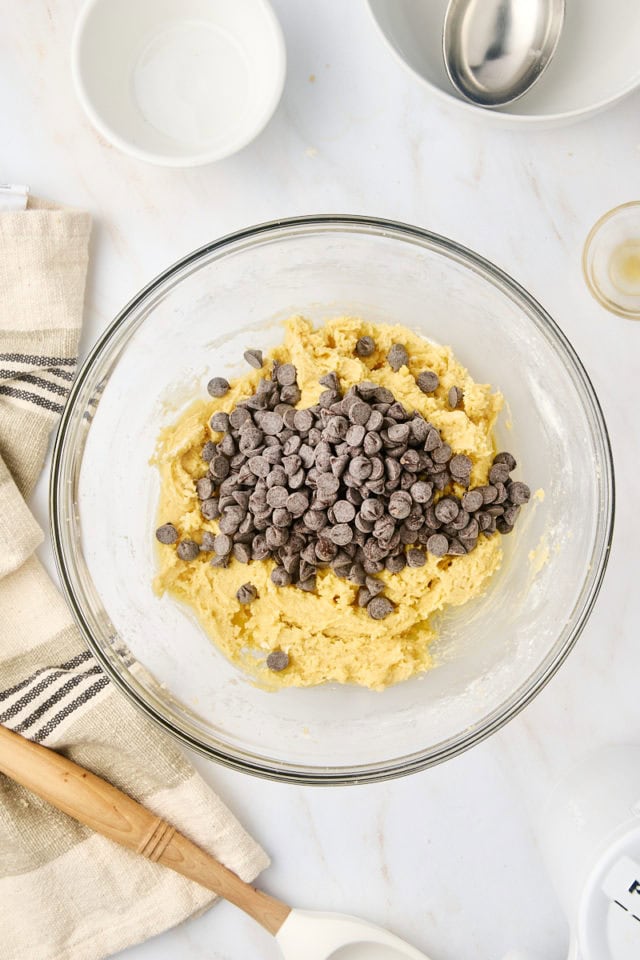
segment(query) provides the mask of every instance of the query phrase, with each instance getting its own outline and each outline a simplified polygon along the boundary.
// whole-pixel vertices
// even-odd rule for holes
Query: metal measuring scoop
[[[451,81],[460,93],[475,104],[488,108],[504,106],[523,96],[541,76],[555,53],[564,21],[565,0],[450,0],[444,20],[443,47],[445,65]]]

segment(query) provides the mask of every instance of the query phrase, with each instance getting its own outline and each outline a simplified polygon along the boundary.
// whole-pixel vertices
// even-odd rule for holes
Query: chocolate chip
[[[419,388],[423,393],[428,394],[432,393],[439,387],[439,376],[433,371],[428,370],[420,373],[416,378],[416,382]]]
[[[376,347],[375,342],[371,336],[363,336],[356,342],[355,349],[356,355],[360,357],[370,357],[375,351]]]
[[[315,546],[315,554],[319,561],[326,562],[330,562],[336,556],[337,550],[337,546],[333,541],[333,540],[323,536],[324,537],[319,538]]]
[[[394,371],[398,372],[403,365],[408,366],[409,358],[406,348],[402,345],[397,343],[392,345],[387,355],[387,361]]]
[[[473,465],[472,461],[468,456],[459,454],[451,458],[448,468],[454,479],[467,479],[470,475]]]
[[[502,504],[507,500],[508,496],[507,490],[505,484],[499,481],[495,483],[495,486],[497,493],[495,501],[495,504]]]
[[[335,499],[340,486],[340,481],[338,477],[331,474],[321,474],[318,479],[317,484],[317,494],[320,499],[325,502],[330,502]]]
[[[348,580],[353,583],[359,585],[364,585],[366,578],[366,574],[361,563],[354,563],[351,567],[348,574]]]
[[[270,652],[266,659],[266,664],[269,670],[276,672],[280,672],[286,669],[289,664],[289,656],[285,651],[279,650]]]
[[[506,463],[499,462],[494,464],[489,471],[489,482],[495,486],[498,482],[503,484],[509,479],[509,469]]]
[[[447,551],[448,555],[457,556],[462,556],[466,554],[466,549],[461,542],[456,539],[451,539],[449,546]]]
[[[484,502],[482,493],[478,488],[465,492],[462,498],[462,507],[468,512],[474,512],[480,509]]]
[[[411,473],[415,473],[419,471],[421,464],[421,458],[419,452],[410,448],[400,457],[400,463],[405,469]],[[413,477],[409,477],[406,481],[408,485],[412,485],[413,481]]]
[[[263,433],[269,436],[274,436],[282,432],[284,428],[284,421],[280,415],[272,411],[266,411],[260,420],[260,428],[262,429]]]
[[[252,548],[252,559],[257,560],[262,560],[267,558],[270,553],[270,549],[267,544],[264,534],[258,533],[253,539],[251,546]]]
[[[297,373],[295,366],[289,363],[278,365],[275,371],[277,381],[281,386],[286,387],[292,386],[296,383]]]
[[[414,482],[413,482],[409,488],[409,492],[414,502],[422,504],[426,503],[431,499],[433,492],[433,485],[424,481],[419,480]]]
[[[290,494],[286,502],[286,507],[289,512],[294,518],[301,517],[307,510],[309,506],[309,497],[303,492],[296,492],[291,494]]]
[[[229,563],[229,555],[225,556],[215,556],[210,559],[210,566],[217,568],[224,568],[228,567]]]
[[[456,386],[452,386],[448,392],[448,402],[451,409],[455,409],[458,408],[463,398],[463,393],[462,389]]]
[[[508,452],[504,451],[498,453],[494,458],[494,464],[498,463],[502,463],[506,464],[510,473],[516,468],[517,464],[516,459]]]
[[[371,399],[375,393],[379,385],[371,381],[360,381],[355,388],[358,395],[364,399]]]
[[[528,485],[520,481],[513,481],[507,486],[508,495],[511,501],[515,505],[519,505],[527,503],[532,495]]]
[[[218,452],[229,458],[233,457],[236,452],[236,448],[234,440],[230,433],[226,433],[218,445]]]
[[[388,509],[390,516],[396,519],[402,519],[409,516],[413,503],[411,495],[406,491],[396,491],[390,496]]]
[[[483,501],[484,505],[492,504],[496,499],[498,495],[497,489],[492,485],[486,485],[478,488],[477,489],[481,492],[483,497]]]
[[[273,550],[282,546],[287,542],[290,533],[286,527],[278,527],[273,525],[267,527],[265,533],[266,541],[271,550]]]
[[[271,440],[271,445],[266,446],[262,454],[271,466],[278,465],[281,461],[283,457],[283,453],[282,448],[275,438],[269,436],[266,441],[268,444]]]
[[[395,610],[394,604],[387,598],[382,596],[378,596],[371,599],[367,605],[367,612],[372,619],[380,620],[385,618]]]
[[[229,423],[232,428],[236,430],[240,428],[246,421],[250,420],[251,416],[250,412],[245,408],[241,406],[237,406],[229,415]]]
[[[463,509],[459,509],[457,516],[449,524],[453,530],[457,531],[463,529],[469,522],[470,517],[468,513]]]
[[[387,410],[386,415],[389,418],[398,422],[405,422],[407,419],[407,412],[401,403],[397,401],[394,401]]]
[[[409,549],[406,554],[406,562],[408,566],[416,568],[424,565],[426,561],[426,558],[422,550],[416,549]]]
[[[250,458],[248,462],[249,468],[254,475],[258,477],[265,477],[269,474],[270,466],[267,460],[262,455],[257,455]]]
[[[213,492],[213,483],[211,479],[207,477],[203,477],[196,481],[196,489],[197,495],[200,500],[205,500],[210,498]]]
[[[379,519],[384,511],[383,503],[379,500],[373,499],[367,499],[362,504],[360,510],[360,514],[365,520],[373,522]]]
[[[271,573],[270,578],[275,585],[279,587],[284,587],[291,584],[291,576],[284,566],[276,566]]]
[[[458,516],[459,510],[458,503],[452,498],[442,498],[435,506],[434,510],[436,518],[442,523],[451,523]]]
[[[452,450],[448,443],[442,443],[433,450],[431,456],[434,463],[440,465],[448,463],[452,456]]]
[[[256,369],[260,369],[263,365],[263,354],[261,350],[253,349],[247,349],[243,355],[246,362]]]
[[[172,523],[166,523],[157,528],[156,533],[156,537],[159,542],[167,545],[175,543],[178,539],[178,531]]]
[[[358,447],[363,443],[365,435],[365,429],[364,425],[358,424],[353,424],[348,430],[345,438],[350,447]]]
[[[514,530],[513,525],[509,524],[504,517],[501,517],[496,519],[496,527],[499,533],[503,535],[509,534]]]
[[[436,557],[442,557],[446,555],[449,545],[447,537],[442,534],[433,534],[428,538],[426,545],[428,551]]]
[[[394,574],[401,572],[407,564],[406,556],[402,553],[390,556],[385,559],[385,569]]]
[[[267,490],[266,497],[266,503],[272,507],[285,507],[289,497],[289,490],[284,486],[278,485],[274,485]]]
[[[364,436],[363,447],[364,453],[369,456],[373,456],[381,450],[383,446],[383,441],[379,434],[369,432]]]
[[[328,519],[326,515],[323,511],[315,509],[313,510],[308,510],[303,516],[303,520],[307,528],[311,531],[318,532],[324,528],[328,523]]]
[[[283,508],[275,508],[272,517],[272,522],[275,527],[282,528],[290,526],[293,518],[287,509]]]
[[[372,469],[371,461],[365,457],[355,457],[351,462],[349,466],[349,472],[356,481],[364,481],[371,475]]]
[[[374,395],[374,397],[378,404],[386,404],[391,405],[395,400],[393,393],[387,388],[383,386],[377,386]]]
[[[212,415],[209,422],[211,429],[217,432],[222,432],[228,429],[229,423],[229,415],[221,410]]]
[[[319,380],[320,385],[325,386],[330,391],[337,396],[340,392],[340,384],[339,379],[335,370],[323,375]]]
[[[202,501],[200,505],[201,512],[203,517],[208,520],[212,520],[217,519],[220,515],[219,501],[218,498],[209,498],[209,499]]]
[[[214,549],[214,543],[216,534],[208,531],[205,531],[202,536],[200,548],[202,552],[212,552]]]
[[[398,423],[389,427],[387,432],[389,439],[392,443],[403,443],[408,440],[410,429],[409,425],[405,423]]]
[[[485,532],[491,527],[492,519],[490,515],[485,511],[480,511],[477,515],[477,519],[480,531]]]
[[[338,500],[333,506],[333,511],[334,517],[337,523],[342,524],[350,523],[355,518],[356,512],[354,505],[346,500]]]
[[[302,433],[306,433],[314,426],[314,418],[312,413],[307,409],[303,409],[299,410],[296,410],[293,420],[294,429]]]
[[[347,432],[349,428],[349,424],[346,418],[338,415],[339,416],[333,416],[328,420],[323,433],[324,438],[333,443],[338,443],[345,439]]]
[[[202,459],[206,462],[210,462],[216,454],[217,448],[217,444],[212,441],[207,441],[204,445],[202,449],[201,455]]]
[[[280,394],[281,401],[291,405],[297,404],[301,398],[301,392],[296,383],[282,387]]]
[[[242,563],[248,563],[251,559],[251,551],[247,545],[243,543],[235,543],[233,549],[233,555],[235,559]]]
[[[249,453],[261,447],[264,439],[262,431],[254,425],[250,423],[246,428],[242,430],[241,437],[239,443],[239,447],[242,452]]]
[[[464,541],[465,543],[472,540],[476,540],[480,531],[478,520],[474,518],[467,523],[465,527],[460,530],[458,535],[460,539]]]
[[[215,377],[210,380],[207,385],[207,390],[212,397],[219,398],[227,394],[230,388],[230,384],[225,378],[219,377]]]
[[[315,575],[306,579],[302,580],[302,579],[297,582],[296,586],[303,591],[312,593],[316,591],[316,585],[317,583]]]
[[[184,561],[190,561],[196,558],[200,552],[199,544],[192,540],[188,539],[180,542],[176,550],[178,557]]]
[[[258,595],[258,592],[256,588],[252,583],[248,582],[241,586],[236,593],[236,597],[239,602],[244,605],[250,603],[256,599]]]
[[[228,458],[221,454],[216,454],[210,464],[210,472],[214,478],[221,480],[226,478],[230,472],[230,464]]]
[[[356,601],[359,607],[365,608],[372,598],[372,596],[370,592],[366,586],[361,586],[357,593],[356,597]]]
[[[430,428],[429,424],[425,421],[423,417],[416,413],[413,418],[409,423],[412,441],[421,446],[427,438]]]
[[[348,415],[352,424],[361,425],[365,425],[367,424],[371,414],[371,410],[368,404],[361,401],[357,401],[351,405]]]
[[[348,524],[349,523],[339,523],[329,529],[328,536],[335,545],[343,546],[351,542],[353,538],[353,532]]]
[[[215,538],[213,545],[215,553],[220,556],[226,556],[232,551],[233,543],[231,537],[224,533],[220,533]]]
[[[424,442],[424,450],[429,453],[439,448],[443,445],[439,432],[433,427],[429,425],[429,430]]]
[[[219,528],[222,534],[234,534],[238,529],[244,517],[244,513],[240,507],[236,506],[225,509],[219,522]]]
[[[302,438],[298,435],[294,435],[286,440],[283,446],[283,455],[288,456],[297,453],[302,443]]]
[[[518,516],[520,512],[520,505],[512,505],[505,508],[504,517],[505,521],[512,526],[514,525]]]

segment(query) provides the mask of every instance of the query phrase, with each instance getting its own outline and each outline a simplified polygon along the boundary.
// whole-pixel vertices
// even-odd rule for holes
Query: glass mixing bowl
[[[185,743],[230,766],[276,779],[310,783],[363,782],[408,773],[453,756],[501,727],[536,695],[568,655],[588,618],[603,577],[611,541],[614,493],[611,453],[601,410],[588,378],[569,342],[541,306],[509,277],[470,250],[418,228],[365,217],[307,217],[261,225],[211,243],[164,271],[126,306],[98,342],[78,375],[62,418],[53,456],[51,499],[54,546],[64,590],[88,645],[118,686],[140,708]],[[269,348],[281,339],[280,321],[299,312],[316,322],[343,313],[402,323],[438,342],[450,344],[476,380],[500,388],[508,402],[496,428],[499,446],[512,450],[520,463],[517,474],[545,495],[531,500],[512,535],[503,539],[505,561],[483,597],[441,615],[433,670],[381,692],[334,684],[269,693],[257,687],[218,652],[189,612],[168,596],[157,598],[150,588],[156,565],[154,535],[159,476],[150,463],[160,428],[203,391],[211,373],[233,375],[247,369],[241,357],[247,347]]]

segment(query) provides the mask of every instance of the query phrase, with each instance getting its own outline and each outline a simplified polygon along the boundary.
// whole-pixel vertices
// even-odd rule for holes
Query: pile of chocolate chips
[[[183,539],[177,546],[178,557],[189,562],[203,551],[212,553],[213,566],[226,566],[232,558],[242,563],[273,558],[277,563],[270,577],[279,588],[293,584],[304,591],[315,591],[317,570],[326,567],[359,586],[356,602],[375,619],[382,619],[395,609],[376,575],[385,569],[393,573],[426,563],[426,551],[438,557],[463,555],[474,549],[480,535],[511,532],[521,507],[531,497],[527,484],[509,479],[517,461],[507,452],[496,455],[486,485],[469,489],[472,461],[467,455],[456,454],[419,412],[409,413],[386,387],[365,380],[342,395],[337,375],[331,372],[319,380],[325,388],[316,405],[297,410],[300,397],[295,366],[275,363],[270,374],[261,379],[255,393],[228,413],[214,413],[209,425],[221,438],[205,442],[201,457],[208,463],[208,474],[195,483],[204,519],[219,519],[219,534],[204,532],[201,544]],[[421,391],[432,394],[440,383],[434,371],[424,371],[415,378]],[[395,343],[386,359],[395,371],[409,362],[405,347]],[[155,532],[161,543],[176,543],[179,534],[173,524],[165,524]],[[227,380],[217,377],[207,384],[211,396],[222,397],[230,389]],[[257,597],[256,586],[247,582],[237,593],[238,602],[247,604]],[[358,340],[356,354],[368,357],[375,348],[372,338]],[[447,395],[452,409],[463,404],[463,391],[453,386]],[[255,367],[262,367],[262,353],[248,350],[244,357]],[[467,489],[458,497],[453,484]]]

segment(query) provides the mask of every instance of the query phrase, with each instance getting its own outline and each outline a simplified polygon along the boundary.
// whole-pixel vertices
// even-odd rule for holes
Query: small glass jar
[[[582,262],[585,279],[590,292],[607,310],[625,318],[640,319],[640,201],[631,201],[609,211],[598,220],[591,230],[585,243]]]

